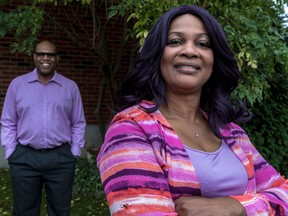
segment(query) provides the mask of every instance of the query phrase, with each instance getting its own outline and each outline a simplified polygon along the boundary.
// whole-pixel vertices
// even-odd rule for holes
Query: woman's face
[[[207,31],[202,21],[194,15],[186,14],[178,17],[173,20],[169,28],[167,44],[165,48],[162,56],[160,70],[161,68],[161,73],[166,83],[167,91],[184,94],[190,94],[194,92],[201,91],[202,87],[210,77],[212,72],[214,57],[211,47],[210,39]]]

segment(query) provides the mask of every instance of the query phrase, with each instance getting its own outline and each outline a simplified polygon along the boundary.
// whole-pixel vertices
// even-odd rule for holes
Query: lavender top
[[[195,168],[195,170],[199,179],[201,191],[201,195],[207,197],[221,197],[226,196],[239,195],[244,194],[248,181],[247,173],[242,163],[223,140],[220,147],[217,151],[213,152],[206,152],[193,149],[185,146],[185,150],[186,150],[191,161]]]
[[[1,133],[2,144],[5,150],[5,158],[9,157],[15,149],[18,142],[24,145],[29,145],[35,149],[48,148],[52,148],[66,142],[71,143],[71,150],[74,155],[80,155],[80,148],[84,147],[85,120],[80,92],[76,83],[55,72],[53,78],[45,85],[39,81],[36,69],[31,72],[14,79],[9,86],[6,96],[2,112],[1,123],[2,124]]]

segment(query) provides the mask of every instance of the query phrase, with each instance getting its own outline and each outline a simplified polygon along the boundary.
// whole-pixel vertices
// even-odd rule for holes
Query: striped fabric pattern
[[[173,201],[180,196],[201,196],[201,191],[199,181],[194,168],[180,140],[164,117],[159,111],[152,113],[145,113],[138,104],[117,114],[112,121],[109,127],[103,144],[97,159],[97,164],[100,171],[102,182],[110,210],[111,215],[115,216],[122,215],[176,215]],[[232,197],[242,203],[246,210],[248,216],[277,215],[283,216],[288,214],[288,181],[283,178],[272,166],[267,163],[254,147],[247,135],[239,126],[232,123],[220,131],[224,136],[233,137],[226,140],[227,143],[242,163],[248,174],[248,182],[245,194]],[[150,107],[154,104],[148,101],[142,101],[141,107]]]

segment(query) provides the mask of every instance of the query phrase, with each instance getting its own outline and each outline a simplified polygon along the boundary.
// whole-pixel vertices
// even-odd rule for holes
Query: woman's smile
[[[201,91],[203,85],[207,82],[211,75],[214,61],[214,55],[210,43],[210,39],[207,31],[202,21],[194,15],[186,14],[175,18],[172,22],[168,33],[167,44],[164,50],[161,61],[161,73],[166,83],[167,92],[179,89],[192,93],[195,91]]]

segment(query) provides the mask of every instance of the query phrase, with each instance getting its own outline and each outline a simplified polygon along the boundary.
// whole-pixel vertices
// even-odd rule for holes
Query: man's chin
[[[42,71],[38,71],[38,74],[44,77],[49,77],[54,75],[54,72],[49,71],[45,71],[41,70]]]

